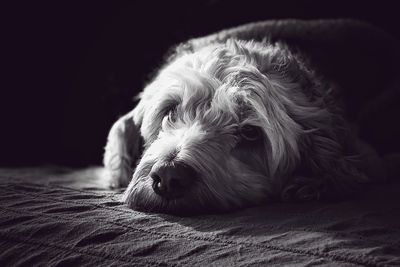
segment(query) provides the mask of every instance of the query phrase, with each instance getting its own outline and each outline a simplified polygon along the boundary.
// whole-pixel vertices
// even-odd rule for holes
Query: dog
[[[353,191],[358,185],[366,182],[376,171],[369,172],[365,164],[371,158],[377,159],[376,153],[357,138],[345,117],[339,101],[335,98],[336,86],[314,71],[305,56],[282,42],[229,39],[193,48],[187,43],[179,46],[140,95],[138,104],[132,111],[118,119],[110,130],[104,156],[104,164],[110,185],[114,187],[127,186],[122,199],[130,208],[141,211],[177,214],[219,213],[275,201],[309,201],[345,195]]]

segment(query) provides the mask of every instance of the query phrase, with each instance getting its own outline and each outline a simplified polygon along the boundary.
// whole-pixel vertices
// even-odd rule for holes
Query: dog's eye
[[[262,135],[261,130],[259,127],[248,125],[244,125],[246,126],[241,127],[240,132],[241,137],[245,139],[245,140],[252,141],[258,140]]]
[[[174,107],[170,108],[166,115],[168,116],[168,120],[171,122],[175,122],[177,118],[177,109],[175,105]]]

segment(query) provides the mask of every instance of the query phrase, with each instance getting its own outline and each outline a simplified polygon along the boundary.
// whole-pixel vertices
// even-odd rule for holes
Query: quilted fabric
[[[0,266],[25,266],[42,265],[51,266],[94,265],[99,266],[150,265],[181,266],[224,266],[281,265],[310,266],[315,265],[340,266],[400,266],[400,184],[371,185],[354,197],[345,201],[333,203],[276,204],[248,209],[233,213],[182,218],[160,214],[148,214],[129,210],[119,201],[121,194],[101,187],[98,178],[103,169],[95,168],[78,171],[42,168],[15,170],[5,169],[0,171]]]

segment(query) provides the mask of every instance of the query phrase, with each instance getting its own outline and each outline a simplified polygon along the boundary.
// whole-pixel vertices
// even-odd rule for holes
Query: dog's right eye
[[[166,116],[168,116],[168,120],[171,122],[175,122],[177,118],[177,107],[175,106],[171,108],[170,108],[167,113]]]

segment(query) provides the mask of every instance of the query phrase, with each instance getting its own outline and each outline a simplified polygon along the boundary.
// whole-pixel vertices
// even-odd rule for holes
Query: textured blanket
[[[183,218],[159,214],[148,214],[129,210],[119,201],[121,193],[103,188],[97,179],[102,170],[98,168],[76,171],[66,169],[42,168],[43,169],[0,170],[0,266],[31,266],[38,265],[55,266],[94,265],[98,266],[151,265],[180,266],[225,266],[290,265],[301,266],[322,265],[400,266],[400,184],[372,185],[346,201],[331,203],[274,204],[221,215],[207,215]]]

